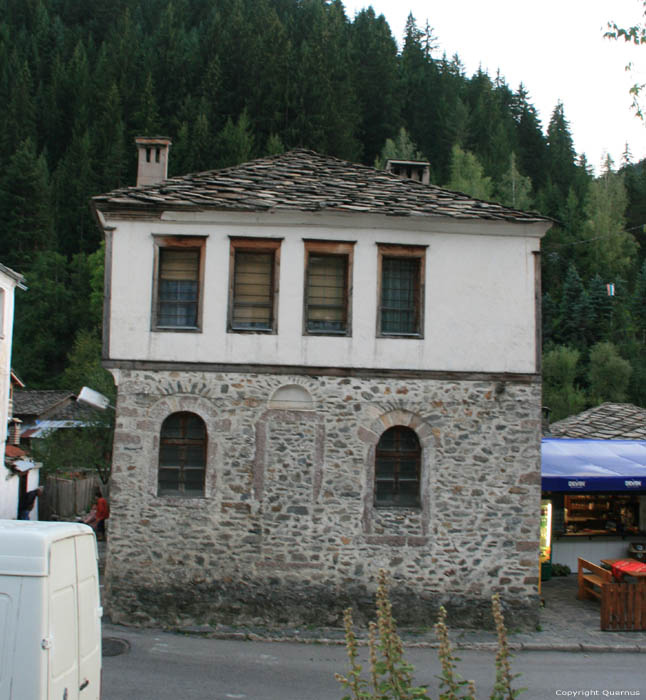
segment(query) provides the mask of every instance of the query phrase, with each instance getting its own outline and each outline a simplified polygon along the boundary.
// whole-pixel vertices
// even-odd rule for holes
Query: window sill
[[[200,496],[183,496],[175,494],[176,495],[161,495],[157,494],[155,497],[159,505],[163,505],[176,507],[199,504],[203,503],[208,498],[204,495]]]
[[[351,333],[344,331],[325,331],[307,330],[303,332],[303,336],[313,336],[336,337],[352,337]]]
[[[375,509],[380,510],[409,510],[413,512],[421,512],[421,504],[410,505],[406,505],[394,503],[374,503],[373,505]]]
[[[377,338],[396,339],[413,339],[422,340],[424,339],[424,335],[420,333],[382,333],[377,334]]]
[[[152,332],[170,332],[193,333],[201,333],[202,331],[201,327],[189,326],[156,326],[151,329]]]
[[[232,327],[227,330],[227,333],[236,334],[252,334],[273,335],[277,334],[276,330],[269,328],[270,329],[252,328],[236,328]]]

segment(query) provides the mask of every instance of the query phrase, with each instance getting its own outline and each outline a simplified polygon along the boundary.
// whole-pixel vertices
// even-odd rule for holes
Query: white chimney
[[[386,163],[385,170],[401,177],[415,180],[425,184],[430,184],[430,163],[426,161],[416,161],[388,159]]]
[[[169,149],[172,142],[168,137],[136,137],[135,141],[138,151],[138,168],[136,186],[143,186],[152,185],[167,179],[168,159]]]

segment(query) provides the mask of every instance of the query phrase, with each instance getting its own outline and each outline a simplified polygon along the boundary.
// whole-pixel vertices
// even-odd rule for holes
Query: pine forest
[[[557,221],[544,240],[542,252],[544,402],[554,420],[604,401],[627,401],[646,407],[646,161],[634,163],[627,145],[621,162],[597,164],[598,175],[576,151],[563,105],[555,105],[548,124],[542,124],[532,102],[530,85],[508,86],[503,75],[467,74],[458,57],[440,54],[432,26],[421,26],[410,15],[400,49],[385,19],[369,8],[350,18],[339,0],[0,0],[0,262],[24,275],[29,291],[16,293],[13,368],[29,389],[64,388],[77,392],[84,383],[111,394],[111,378],[100,366],[103,265],[102,235],[88,206],[91,196],[136,182],[135,135],[165,135],[173,139],[169,175],[219,168],[300,146],[341,158],[379,167],[389,157],[429,160],[432,183],[520,209],[537,211]]]

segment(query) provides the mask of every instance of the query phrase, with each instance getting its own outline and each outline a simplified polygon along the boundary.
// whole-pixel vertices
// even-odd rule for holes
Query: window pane
[[[242,251],[236,251],[235,257],[233,313],[232,324],[234,328],[249,329],[271,329],[273,318],[273,277],[274,253],[254,253]]]
[[[419,258],[392,257],[382,257],[381,314],[381,332],[386,333],[415,333],[419,331],[418,324],[419,292],[419,274],[420,262]]]
[[[375,504],[383,505],[418,506],[420,501],[420,483],[421,449],[417,435],[412,429],[401,426],[394,426],[383,433],[377,445],[375,457]]]
[[[378,481],[376,484],[376,490],[375,499],[378,504],[392,503],[394,499],[394,483],[391,481]]]
[[[177,469],[160,468],[159,473],[159,493],[175,492],[179,491],[179,477],[180,471]]]
[[[203,483],[204,473],[202,469],[184,469],[184,488],[186,491],[199,492],[203,491]]]
[[[175,413],[166,418],[162,427],[162,439],[167,438],[178,438],[182,436],[182,422],[181,420],[183,413]]]
[[[177,445],[162,444],[160,447],[160,466],[175,466],[179,465],[181,460],[180,455],[180,447]]]
[[[393,478],[395,473],[395,468],[396,460],[381,455],[377,458],[376,465],[376,474],[377,478]]]
[[[419,504],[418,490],[418,486],[417,482],[400,482],[399,487],[399,491],[397,499],[397,504],[404,506],[415,506]]]
[[[399,477],[400,481],[404,480],[409,479],[417,480],[417,460],[409,460],[403,459],[400,461],[399,472]]]
[[[185,449],[184,465],[195,467],[195,466],[202,467],[204,463],[203,446],[201,445],[188,445]]]
[[[158,309],[157,322],[158,326],[183,327],[196,327],[199,287],[199,251],[188,250],[160,249],[160,255],[158,289]]]
[[[179,414],[183,416],[183,434],[186,438],[193,439],[204,439],[205,435],[205,427],[203,421],[198,416],[188,413],[183,414]]]
[[[160,495],[180,495],[198,497],[203,495],[206,458],[206,447],[207,437],[205,424],[199,416],[188,412],[180,412],[168,416],[162,426],[160,437],[158,491]]]
[[[307,328],[311,331],[321,331],[344,332],[347,327],[347,316],[346,283],[348,258],[344,255],[310,255],[308,259],[307,318]]]

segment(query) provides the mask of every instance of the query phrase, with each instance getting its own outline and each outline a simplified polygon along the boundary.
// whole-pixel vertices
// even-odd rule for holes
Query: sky
[[[400,48],[408,13],[412,12],[421,30],[428,20],[438,44],[435,54],[439,59],[445,51],[450,58],[457,53],[469,77],[481,66],[494,79],[498,71],[514,92],[522,81],[529,94],[529,99],[538,112],[545,132],[556,103],[562,101],[577,153],[585,153],[589,164],[598,172],[606,153],[619,165],[627,142],[635,162],[646,157],[646,123],[637,118],[631,108],[630,86],[637,82],[646,82],[646,45],[640,47],[603,38],[608,21],[614,21],[620,26],[631,26],[644,20],[642,2],[638,0],[545,0],[530,2],[522,0],[343,0],[347,15],[352,19],[357,11],[372,5],[377,15],[384,14]],[[626,72],[625,67],[631,61],[634,66],[633,74]]]

